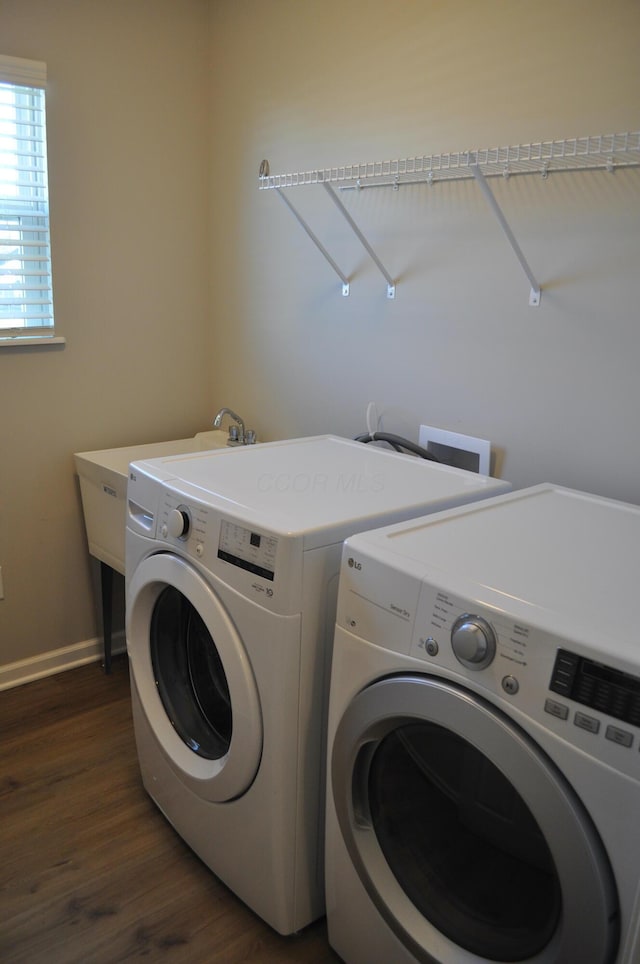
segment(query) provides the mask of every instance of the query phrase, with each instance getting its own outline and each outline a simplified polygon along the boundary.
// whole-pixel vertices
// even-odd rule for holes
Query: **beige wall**
[[[503,452],[502,475],[518,486],[550,480],[640,502],[637,273],[640,244],[640,171],[518,178],[491,184],[543,290],[541,308],[528,307],[529,283],[473,182],[346,195],[342,199],[398,283],[396,301],[385,299],[385,282],[317,186],[288,193],[352,281],[350,298],[341,298],[339,281],[274,192],[257,192],[260,159],[269,159],[272,173],[640,128],[640,5],[634,0],[562,0],[499,0],[447,2],[409,0],[391,5],[385,0],[328,0],[321,4],[282,0],[214,4],[212,36],[216,74],[225,84],[214,88],[214,204],[212,269],[218,279],[214,309],[218,344],[228,354],[235,351],[243,377],[211,360],[217,395],[254,416],[261,434],[292,435],[331,431],[352,435],[364,429],[366,402],[376,401],[386,429],[416,438],[420,422],[491,439]]]
[[[10,663],[96,636],[95,609],[73,457],[73,452],[185,436],[206,427],[211,414],[210,371],[205,357],[209,325],[207,264],[208,226],[208,5],[202,0],[4,0],[0,4],[0,51],[5,54],[48,62],[48,122],[55,308],[58,327],[67,340],[64,350],[0,350],[0,554],[6,599],[0,602],[0,664]]]
[[[274,193],[257,191],[257,166],[266,156],[273,172],[640,128],[639,4],[634,0],[456,1],[324,0],[181,0],[1,0],[0,45],[4,54],[47,60],[51,77],[49,107],[55,293],[59,326],[69,341],[63,351],[0,353],[0,556],[7,598],[0,605],[0,665],[89,638],[96,633],[93,597],[72,458],[73,451],[186,435],[204,427],[214,409],[230,404],[266,439],[328,431],[350,435],[363,431],[366,402],[377,402],[384,428],[416,438],[420,421],[489,438],[501,452],[500,473],[518,487],[546,479],[638,502],[640,476],[637,295],[640,171],[512,179],[495,185],[496,194],[544,290],[540,309],[528,308],[529,284],[472,182],[348,195],[350,210],[398,282],[396,301],[386,300],[384,281],[318,188],[296,193],[294,199],[353,282],[349,299],[340,297],[340,283]]]

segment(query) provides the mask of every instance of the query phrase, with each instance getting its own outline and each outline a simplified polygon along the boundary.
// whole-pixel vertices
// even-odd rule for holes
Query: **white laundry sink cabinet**
[[[78,453],[74,455],[76,471],[79,477],[82,503],[89,553],[100,562],[101,582],[101,602],[103,627],[105,672],[110,672],[112,623],[113,571],[125,575],[126,498],[129,464],[136,460],[205,451],[226,446],[229,437],[226,431],[213,430],[198,433],[194,437],[104,450]]]
[[[191,438],[79,453],[74,456],[76,470],[79,476],[83,511],[90,554],[119,573],[125,574],[126,494],[129,463],[135,460],[198,452],[226,446],[228,437],[226,431],[212,430],[199,433]]]

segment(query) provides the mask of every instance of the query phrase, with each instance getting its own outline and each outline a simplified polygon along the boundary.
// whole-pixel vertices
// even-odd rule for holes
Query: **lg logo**
[[[362,571],[362,564],[354,559],[353,557],[349,557],[347,563],[349,567],[354,569],[357,571]]]

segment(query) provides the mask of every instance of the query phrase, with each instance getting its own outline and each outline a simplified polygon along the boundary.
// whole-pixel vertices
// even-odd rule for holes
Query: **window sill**
[[[66,339],[61,336],[25,336],[21,335],[9,336],[0,336],[0,350],[7,348],[56,347],[62,346],[66,344]]]

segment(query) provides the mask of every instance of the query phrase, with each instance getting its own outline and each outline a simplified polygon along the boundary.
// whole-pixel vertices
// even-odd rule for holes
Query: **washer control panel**
[[[218,558],[238,567],[273,582],[275,576],[275,562],[278,541],[276,537],[264,534],[228,520],[222,519],[221,524],[217,554]]]
[[[160,538],[170,543],[180,546],[188,554],[192,554],[201,559],[204,553],[210,521],[210,511],[206,505],[192,501],[187,505],[179,496],[172,493],[165,493],[159,508],[158,519],[158,531]]]
[[[160,507],[159,516],[159,534],[162,539],[181,548],[185,552],[200,559],[209,558],[214,555],[219,559],[249,573],[273,583],[276,577],[276,558],[278,543],[277,537],[248,527],[230,519],[225,519],[205,504],[190,500],[187,506],[176,493],[167,492]]]
[[[162,482],[139,473],[130,483],[131,490],[128,495],[128,528],[129,552],[140,557],[146,553],[168,552],[197,565],[198,572],[216,593],[236,592],[271,613],[299,618],[302,604],[305,550],[303,533],[268,527],[268,514],[249,510],[211,493],[207,494],[201,487],[174,479]]]

